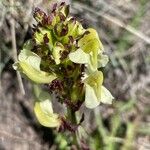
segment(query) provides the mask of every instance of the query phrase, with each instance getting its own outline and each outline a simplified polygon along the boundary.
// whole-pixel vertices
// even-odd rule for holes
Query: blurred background
[[[82,145],[83,149],[100,150],[150,150],[150,0],[73,0],[71,1],[67,0],[66,2],[71,4],[70,11],[86,28],[91,27],[95,28],[98,32],[106,52],[109,56],[110,60],[108,65],[103,70],[105,77],[105,85],[111,92],[115,98],[113,105],[109,106],[105,105],[101,105],[94,110],[88,110],[83,107],[85,114],[85,119],[83,125],[84,129],[80,129],[84,136]],[[25,41],[32,37],[32,24],[35,22],[32,16],[33,9],[37,6],[47,11],[56,0],[0,0],[0,50],[1,54],[0,71],[1,76],[0,97],[0,150],[65,150],[69,149],[69,133],[62,134],[48,128],[40,126],[36,120],[33,111],[33,97],[31,84],[25,79],[21,80],[20,75],[13,70],[12,65],[16,59],[17,54],[21,49]]]

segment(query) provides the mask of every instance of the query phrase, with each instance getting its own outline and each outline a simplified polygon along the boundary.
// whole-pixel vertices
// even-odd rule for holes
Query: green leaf
[[[43,91],[42,88],[37,98],[39,101],[51,100],[51,97],[49,93],[45,91]]]
[[[33,41],[31,40],[29,40],[25,42],[23,46],[23,50],[31,50],[33,47]]]
[[[85,64],[89,63],[89,54],[86,53],[81,49],[80,48],[76,50],[76,51],[69,54],[69,58],[72,62],[81,64]]]
[[[39,101],[44,101],[48,99],[51,100],[51,97],[49,93],[45,91],[44,92],[39,84],[34,84],[33,86],[33,90],[35,98]]]
[[[37,100],[39,96],[42,91],[42,90],[39,84],[33,84],[33,91],[34,95],[36,98]]]
[[[52,104],[49,99],[47,99],[43,101],[37,101],[35,102],[34,111],[37,118],[41,125],[45,126],[46,127],[59,127],[61,123],[61,119],[60,121],[59,116],[60,115],[53,113]]]

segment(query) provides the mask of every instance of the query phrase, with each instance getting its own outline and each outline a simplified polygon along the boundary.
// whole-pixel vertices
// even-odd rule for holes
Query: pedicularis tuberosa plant
[[[73,17],[69,15],[69,5],[62,3],[58,6],[55,4],[53,8],[49,14],[47,14],[40,9],[36,8],[33,15],[38,25],[34,25],[32,39],[31,39],[25,43],[18,57],[18,61],[14,64],[14,68],[19,71],[27,78],[33,83],[35,91],[35,96],[36,98],[34,107],[34,111],[37,118],[41,125],[48,127],[55,127],[60,130],[69,130],[75,132],[80,124],[84,119],[81,114],[80,119],[77,123],[76,116],[76,111],[79,111],[80,107],[84,103],[86,107],[91,109],[96,107],[101,103],[111,104],[113,97],[109,91],[103,86],[103,73],[99,70],[107,64],[108,60],[107,55],[103,55],[104,51],[103,46],[99,38],[98,34],[96,30],[92,28],[83,28],[82,24]],[[67,112],[63,115],[55,112],[53,112],[53,108],[51,100],[51,95],[55,95],[55,100],[56,100],[66,107]],[[43,91],[39,86],[43,84],[49,86],[49,92]]]

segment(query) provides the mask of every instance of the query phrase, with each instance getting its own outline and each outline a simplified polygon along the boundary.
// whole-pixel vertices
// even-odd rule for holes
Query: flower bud
[[[38,23],[42,23],[43,20],[47,17],[46,13],[41,10],[40,8],[36,7],[34,11],[33,16]]]
[[[58,23],[60,24],[55,25],[54,30],[54,32],[56,36],[56,38],[61,39],[59,38],[63,39],[61,38],[65,36],[68,34],[68,25],[64,25],[63,23]]]

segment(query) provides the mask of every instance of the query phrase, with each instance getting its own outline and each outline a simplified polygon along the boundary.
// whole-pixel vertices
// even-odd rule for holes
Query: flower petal
[[[20,61],[24,61],[31,65],[31,66],[39,71],[40,71],[40,67],[41,59],[38,55],[30,51],[31,50],[24,49],[23,51],[22,49],[18,57],[19,62]]]
[[[94,29],[90,28],[86,30],[87,34],[84,35],[78,42],[79,47],[87,53],[94,52],[99,50],[103,50],[103,47],[101,41],[100,42],[99,37],[97,31]]]
[[[95,71],[94,73],[90,75],[83,81],[85,85],[85,103],[86,107],[91,108],[93,108],[99,105],[100,104],[101,96],[101,88],[103,80],[103,75],[101,71]]]
[[[112,101],[114,98],[110,92],[109,93],[109,89],[108,91],[104,86],[102,86],[101,91],[101,100],[99,100],[103,103],[108,104],[112,104]]]
[[[85,96],[85,105],[86,107],[91,109],[97,107],[100,103],[100,102],[97,97],[95,93],[94,88],[92,87],[87,84],[86,83],[86,87],[85,91],[86,89]]]
[[[49,83],[55,79],[56,79],[56,76],[54,74],[50,74],[46,72],[42,71],[40,71],[32,67],[32,66],[25,62],[19,62],[19,64],[18,62],[19,66],[24,74],[31,80],[36,83]]]
[[[14,69],[15,69],[21,72],[26,75],[29,79],[36,83],[49,83],[53,80],[57,78],[56,77],[55,74],[51,74],[43,71],[41,70],[40,69],[41,58],[36,54],[32,52],[29,50],[24,49],[24,50],[21,51],[18,57],[18,60],[20,60],[13,65]]]
[[[64,52],[64,48],[62,44],[60,43],[56,43],[53,49],[52,54],[56,63],[56,64],[60,64],[60,60],[61,54],[60,54],[63,50]]]
[[[103,80],[103,73],[100,71],[95,71],[95,72],[91,74],[83,81],[84,83],[89,85],[93,88],[98,99],[100,99],[101,95],[101,88]]]
[[[105,67],[109,60],[108,56],[107,55],[99,54],[98,57],[98,68],[103,67]]]
[[[59,127],[61,123],[60,119],[59,118],[58,114],[53,113],[52,105],[50,101],[48,99],[44,101],[39,101],[35,102],[34,111],[37,118],[41,125],[45,126],[46,127]]]
[[[85,64],[89,62],[89,54],[86,53],[81,49],[80,48],[76,50],[76,51],[69,54],[69,58],[72,62],[81,64]]]

